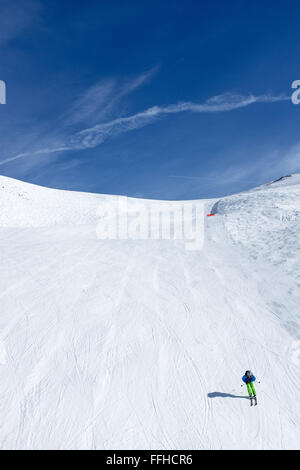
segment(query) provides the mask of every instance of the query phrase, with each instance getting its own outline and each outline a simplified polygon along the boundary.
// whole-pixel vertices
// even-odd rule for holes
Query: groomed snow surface
[[[300,232],[299,228],[300,176],[294,175],[277,182],[222,199],[205,201],[205,212],[216,211],[215,217],[205,217],[205,234],[203,250],[187,251],[183,240],[99,240],[96,235],[98,204],[112,197],[47,189],[0,176],[0,448],[5,449],[300,449],[300,330],[299,326]],[[246,369],[251,369],[261,383],[256,383],[258,406],[250,408],[245,387],[241,387],[241,377]]]

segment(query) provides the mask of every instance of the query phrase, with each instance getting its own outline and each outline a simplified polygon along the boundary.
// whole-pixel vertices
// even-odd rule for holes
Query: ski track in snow
[[[201,251],[187,252],[183,241],[143,240],[98,240],[96,236],[98,202],[111,197],[51,190],[0,177],[0,339],[6,354],[0,365],[0,447],[6,449],[299,449],[300,436],[299,367],[292,359],[292,343],[300,338],[299,319],[299,217],[300,175],[295,175],[290,178],[233,196],[206,202],[206,211],[216,213],[215,217],[205,217],[205,244]],[[244,370],[252,368],[260,383],[256,382],[258,407],[251,407],[241,380]]]

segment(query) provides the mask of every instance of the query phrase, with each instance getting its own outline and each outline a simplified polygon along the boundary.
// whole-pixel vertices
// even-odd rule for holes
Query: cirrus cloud
[[[47,142],[44,147],[33,152],[25,152],[6,159],[0,162],[0,166],[28,156],[33,155],[33,156],[75,150],[77,151],[96,147],[102,144],[106,141],[114,138],[124,133],[136,130],[150,124],[162,116],[167,115],[186,112],[205,113],[212,113],[227,112],[246,107],[256,103],[273,103],[291,99],[285,95],[272,95],[268,94],[262,95],[230,93],[225,93],[220,95],[214,96],[202,103],[186,102],[182,102],[165,106],[155,106],[138,113],[125,117],[121,117],[83,129],[52,142]],[[82,101],[83,115],[91,111],[93,107],[87,110],[86,104],[91,102],[89,94],[87,94]],[[77,101],[76,107],[80,115],[80,107]],[[140,79],[139,83],[143,83],[143,79]],[[104,95],[110,92],[104,91]]]

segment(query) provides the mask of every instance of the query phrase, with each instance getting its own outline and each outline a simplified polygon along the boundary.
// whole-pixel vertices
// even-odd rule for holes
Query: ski
[[[257,404],[257,397],[255,396],[251,396],[250,399],[250,406],[254,406],[252,405],[256,406]]]

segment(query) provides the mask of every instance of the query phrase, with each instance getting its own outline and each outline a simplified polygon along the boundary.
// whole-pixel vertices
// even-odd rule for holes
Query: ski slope
[[[300,349],[299,306],[300,252],[299,248],[300,174],[280,181],[218,200],[205,200],[206,213],[215,212],[215,217],[205,217],[205,234],[203,250],[187,251],[183,240],[99,240],[96,235],[97,206],[112,197],[47,189],[0,176],[0,449],[300,449]],[[251,408],[241,378],[246,369],[251,369],[261,383],[256,383],[258,406]]]

